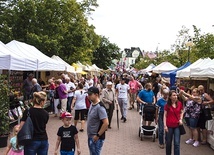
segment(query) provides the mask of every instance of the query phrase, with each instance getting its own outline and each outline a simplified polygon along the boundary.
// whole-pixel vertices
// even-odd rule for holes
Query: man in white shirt
[[[70,81],[70,78],[69,77],[65,77],[65,81],[66,89],[68,93],[67,104],[67,111],[70,112],[71,112],[71,106],[72,100],[74,96],[74,92],[76,89],[76,87],[74,83]]]
[[[123,78],[122,78],[120,83],[118,85],[117,83],[116,90],[116,91],[118,99],[118,103],[120,107],[121,115],[122,115],[121,120],[123,120],[124,124],[126,122],[127,118],[127,109],[128,97],[130,89],[130,87],[127,83],[126,85],[125,80],[127,79]]]

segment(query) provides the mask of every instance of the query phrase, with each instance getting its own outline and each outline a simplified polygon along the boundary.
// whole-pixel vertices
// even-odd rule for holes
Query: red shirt
[[[178,126],[179,124],[180,117],[181,111],[182,109],[183,111],[183,106],[181,102],[179,101],[178,100],[177,107],[175,108],[171,106],[167,106],[169,105],[167,103],[164,107],[164,110],[167,111],[166,120],[166,126],[169,127],[174,128]]]
[[[139,81],[134,80],[133,81],[129,81],[128,85],[129,83],[131,93],[137,93],[137,91],[138,91],[140,86],[138,82]]]
[[[54,83],[53,83],[49,85],[49,89],[51,90],[55,90],[56,87]]]

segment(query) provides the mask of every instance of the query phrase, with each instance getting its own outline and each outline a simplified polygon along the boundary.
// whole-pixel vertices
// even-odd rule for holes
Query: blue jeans
[[[42,140],[44,141],[32,141],[28,144],[24,146],[24,154],[27,155],[37,155],[35,154],[40,155],[48,155],[48,149],[49,145],[47,140]]]
[[[164,112],[159,112],[158,123],[158,132],[159,144],[162,145],[164,144],[164,127],[163,118]],[[166,140],[166,137],[165,138]]]
[[[73,95],[72,97],[68,97],[67,100],[67,111],[70,112],[71,112],[71,104],[73,99]]]
[[[166,132],[166,155],[171,155],[172,145],[172,141],[174,135],[174,155],[180,155],[180,132],[179,127],[173,128],[168,127],[168,132]]]
[[[90,155],[100,155],[101,154],[101,150],[104,142],[104,139],[100,139],[96,142],[94,142],[93,138],[88,138],[88,144]]]
[[[74,155],[76,153],[73,151],[60,151],[60,154],[63,155]]]

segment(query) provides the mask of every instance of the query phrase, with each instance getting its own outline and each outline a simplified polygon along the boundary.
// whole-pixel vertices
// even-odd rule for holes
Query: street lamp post
[[[190,38],[186,44],[186,45],[188,48],[188,63],[190,60],[189,61],[190,58],[190,50],[193,45],[192,39]]]

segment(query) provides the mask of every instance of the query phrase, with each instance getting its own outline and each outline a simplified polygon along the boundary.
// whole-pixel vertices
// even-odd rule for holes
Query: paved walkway
[[[152,138],[147,138],[142,142],[138,136],[138,132],[140,123],[140,115],[134,110],[128,110],[128,118],[126,123],[120,122],[120,130],[117,129],[116,120],[116,110],[112,122],[112,129],[108,129],[106,135],[106,139],[102,151],[102,155],[143,155],[165,155],[165,149],[160,149],[158,146],[158,139],[156,139],[156,142],[152,142]],[[186,135],[182,136],[181,143],[181,155],[214,155],[214,151],[207,145],[205,145],[195,148],[193,146],[185,144],[185,141],[188,137],[187,133]],[[57,138],[56,133],[58,129],[63,123],[57,118],[50,114],[50,119],[47,128],[49,139],[49,145],[50,143],[49,151],[48,155],[53,155],[56,139]],[[86,129],[83,133],[79,133],[79,137],[82,154],[80,155],[89,155],[87,143],[87,136]],[[5,148],[0,148],[0,152],[5,151]],[[77,128],[81,126],[78,124]]]

